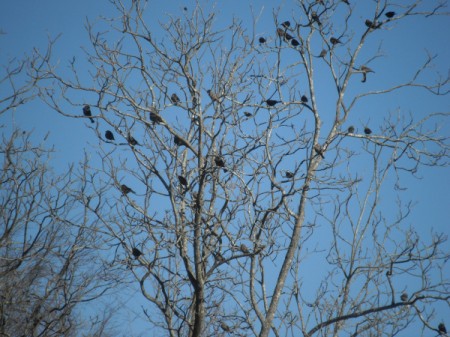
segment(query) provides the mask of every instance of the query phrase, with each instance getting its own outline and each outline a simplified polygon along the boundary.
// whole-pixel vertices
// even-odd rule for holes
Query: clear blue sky
[[[61,34],[55,49],[55,59],[60,59],[62,67],[74,56],[83,57],[80,47],[89,45],[87,34],[84,27],[86,20],[95,21],[99,15],[108,17],[116,15],[107,0],[87,0],[71,1],[49,0],[16,0],[1,2],[0,7],[0,64],[5,65],[9,59],[18,58],[31,53],[33,46],[45,50],[48,37],[55,37]],[[410,18],[394,25],[395,29],[391,31],[383,31],[384,37],[382,47],[386,52],[387,59],[373,61],[373,68],[377,70],[369,84],[379,89],[396,78],[411,74],[411,67],[417,66],[424,60],[427,51],[433,54],[438,54],[434,68],[446,76],[449,68],[450,52],[450,22],[447,16],[432,19]],[[53,164],[57,170],[63,171],[68,164],[80,160],[90,143],[96,145],[97,141],[84,122],[79,120],[69,120],[60,116],[41,103],[34,102],[18,109],[14,115],[6,114],[0,117],[0,125],[7,125],[5,132],[14,124],[25,130],[33,130],[36,141],[42,140],[45,134],[51,132],[46,142],[47,146],[55,145],[56,151]],[[446,168],[431,169],[425,168],[418,173],[423,179],[408,179],[403,183],[408,189],[407,196],[418,202],[409,221],[416,224],[417,231],[425,236],[432,229],[450,234],[450,228],[448,219],[450,200],[448,191],[450,187],[450,171]],[[367,105],[358,107],[361,111],[359,127],[369,121],[376,121],[378,111],[395,111],[398,107],[419,117],[428,112],[450,112],[450,96],[431,99],[429,95],[418,90],[407,90],[384,96],[381,103],[378,99],[369,100]],[[262,10],[262,15],[256,27],[255,35],[272,36],[274,31],[273,12],[275,3],[280,3],[279,21],[291,20],[295,12],[295,1],[284,1],[278,2],[267,0],[252,1],[252,7],[248,1],[228,0],[215,5],[218,12],[218,25],[226,26],[234,15],[248,22],[248,29],[252,31],[251,6],[257,15]],[[161,22],[166,20],[166,13],[176,15],[181,14],[184,6],[191,8],[195,5],[191,1],[154,1],[149,5],[152,18]],[[444,133],[450,136],[450,124],[442,125]],[[364,7],[357,13],[364,22]],[[211,2],[205,2],[205,8],[211,7]],[[376,67],[382,64],[383,68]]]

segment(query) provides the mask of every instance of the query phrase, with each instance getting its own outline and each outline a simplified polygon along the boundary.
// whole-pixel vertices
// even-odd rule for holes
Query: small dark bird
[[[294,173],[290,171],[285,171],[284,176],[286,178],[290,179],[294,177]]]
[[[439,334],[442,335],[447,334],[447,332],[445,324],[441,322],[438,326]]]
[[[221,168],[225,167],[225,163],[222,157],[218,156],[217,155],[214,159],[215,164],[219,167],[223,167]]]
[[[293,39],[293,36],[286,32],[284,35],[284,38],[288,41]]]
[[[131,188],[124,184],[123,183],[120,187],[122,194],[125,195],[129,193],[133,193],[135,194],[134,190],[131,189]]]
[[[150,119],[153,123],[153,124],[157,123],[156,124],[162,123],[163,121],[162,117],[157,113],[152,111],[150,113]]]
[[[178,175],[178,179],[181,185],[185,186],[186,188],[188,185],[188,183],[186,178],[180,175]]]
[[[392,11],[388,11],[390,12],[386,12],[385,15],[387,18],[391,18],[395,16],[396,13]]]
[[[277,28],[276,32],[278,36],[282,38],[285,37],[285,31],[283,29],[279,28]]]
[[[113,133],[109,130],[108,129],[105,133],[105,137],[107,140],[114,141],[115,139]]]
[[[290,21],[286,21],[280,24],[282,25],[282,26],[287,29],[287,27],[288,29],[291,25]]]
[[[247,117],[252,117],[253,116],[250,112],[246,111],[245,110],[244,115]]]
[[[139,144],[135,138],[130,135],[132,134],[128,133],[127,141],[128,141],[131,146],[139,145]]]
[[[250,252],[248,248],[245,244],[241,244],[240,246],[240,250],[245,254],[249,254]]]
[[[188,145],[186,141],[176,135],[174,137],[174,143],[179,146],[186,146]]]
[[[377,25],[375,23],[368,19],[366,19],[365,22],[365,24],[368,28],[375,29],[377,28]]]
[[[366,127],[364,128],[364,132],[366,135],[370,135],[372,132],[372,130],[370,128]]]
[[[355,131],[355,127],[354,126],[350,126],[347,131],[349,132],[347,133],[353,134]]]
[[[300,44],[296,39],[292,39],[291,42],[292,46],[296,47],[300,45]]]
[[[320,144],[316,144],[314,147],[315,152],[321,156],[323,160],[325,158],[323,153],[323,149],[321,145]]]
[[[311,17],[313,21],[317,22],[320,27],[323,24],[320,21],[319,17],[317,13],[318,12],[313,11],[311,14]]]
[[[186,11],[189,9],[186,7],[184,7],[183,10]]]
[[[341,43],[343,43],[337,38],[331,37],[330,40],[331,44],[334,45]]]
[[[88,106],[87,104],[83,106],[83,112],[84,116],[89,117],[93,116],[92,115],[91,109],[89,105]],[[90,118],[91,123],[95,123],[94,119],[92,118]]]
[[[139,257],[144,254],[137,248],[135,247],[133,248],[132,249],[132,254],[135,258],[139,258]]]
[[[400,299],[404,302],[406,302],[408,299],[408,294],[406,293],[402,293],[402,296],[401,294]]]
[[[308,98],[304,95],[302,95],[301,98],[301,102],[306,103],[308,102]]]
[[[222,322],[220,326],[225,332],[231,332],[231,328],[224,322]]]
[[[322,50],[318,56],[320,58],[322,58],[326,56],[327,54],[327,50],[323,49]]]
[[[276,105],[276,104],[281,102],[281,101],[269,99],[268,99],[265,101],[268,106],[272,107]]]
[[[207,90],[207,92],[210,97],[212,101],[219,102],[219,98],[216,93],[215,93],[211,90]]]
[[[170,98],[172,103],[175,105],[178,105],[180,102],[180,100],[177,94],[175,93],[173,93]]]
[[[260,37],[259,39],[259,43],[262,44],[263,44],[267,41],[266,40],[264,37]]]

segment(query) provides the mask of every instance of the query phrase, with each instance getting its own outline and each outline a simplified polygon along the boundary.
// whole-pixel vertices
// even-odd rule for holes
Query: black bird
[[[133,247],[132,250],[132,254],[135,258],[139,258],[139,257],[144,254],[138,249],[139,248]]]
[[[114,141],[115,139],[113,133],[109,130],[108,129],[105,133],[105,137],[107,140]]]
[[[260,37],[259,39],[259,43],[262,44],[266,42],[266,39],[264,37]]]
[[[400,299],[404,302],[406,302],[408,299],[408,294],[406,293],[402,293],[402,296],[401,294]]]
[[[153,124],[157,123],[158,124],[163,122],[163,121],[162,117],[157,113],[152,111],[150,113],[150,119],[153,123]]]
[[[180,103],[180,99],[176,93],[173,93],[170,98],[172,103],[175,105],[178,105]]]
[[[372,130],[370,128],[366,127],[364,128],[364,132],[366,135],[370,135],[372,132]]]
[[[334,45],[341,43],[342,43],[338,38],[332,37],[330,39],[331,44]]]
[[[246,111],[245,110],[244,115],[247,117],[252,117],[252,114],[250,112]]]
[[[286,32],[284,35],[284,38],[288,41],[293,39],[293,36]]]
[[[290,21],[286,21],[280,24],[282,25],[282,26],[287,29],[287,27],[288,29],[291,25]]]
[[[139,144],[136,139],[132,136],[131,135],[129,132],[128,135],[127,140],[131,146],[139,145]]]
[[[224,168],[225,167],[225,163],[222,157],[218,156],[215,156],[214,161],[217,166],[220,167]]]
[[[291,42],[292,46],[296,47],[300,45],[300,44],[296,39],[292,39]]]
[[[392,11],[388,11],[390,12],[386,12],[385,15],[387,18],[391,18],[395,16],[396,13]]]
[[[447,331],[444,323],[441,322],[438,326],[439,334],[442,335],[447,333]]]
[[[268,99],[265,101],[268,106],[272,107],[276,105],[276,104],[281,102],[281,101],[269,99]]]
[[[92,115],[91,109],[89,105],[88,106],[87,104],[83,106],[83,112],[84,116],[89,117],[93,116]],[[91,123],[95,123],[94,119],[92,118],[90,118]]]
[[[320,27],[323,24],[320,21],[319,17],[317,13],[318,12],[313,11],[311,14],[311,17],[313,21],[317,22]]]
[[[242,243],[240,246],[240,250],[245,254],[249,254],[250,252],[248,248],[245,244]]]
[[[222,329],[226,332],[231,332],[231,328],[224,322],[222,322],[221,325],[220,325]]]
[[[211,90],[207,90],[207,92],[210,97],[212,101],[219,102],[219,98],[216,93],[215,93]]]
[[[125,195],[129,193],[133,193],[135,194],[134,190],[131,189],[131,188],[124,184],[123,183],[120,187],[122,194]]]
[[[290,171],[285,171],[284,175],[286,179],[287,178],[290,179],[294,177],[294,173]]]
[[[322,50],[318,56],[320,58],[322,58],[326,56],[327,54],[327,50],[323,49]]]
[[[185,186],[186,188],[188,184],[188,183],[186,178],[180,175],[178,175],[178,179],[181,185]]]
[[[355,131],[355,127],[354,126],[350,126],[347,131],[349,131],[347,132],[353,134]]]
[[[314,147],[315,152],[321,156],[323,160],[325,158],[323,153],[323,149],[321,145],[320,144],[316,144]]]
[[[188,145],[186,141],[176,135],[174,137],[174,143],[179,146],[186,146]]]
[[[365,21],[365,25],[369,28],[375,28],[375,26],[373,22],[371,20],[367,19]]]
[[[301,98],[301,102],[306,103],[308,102],[308,98],[304,95],[302,95]]]

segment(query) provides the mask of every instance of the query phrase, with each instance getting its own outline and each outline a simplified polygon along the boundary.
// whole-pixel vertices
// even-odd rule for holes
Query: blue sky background
[[[44,0],[18,0],[13,1],[3,1],[0,6],[0,65],[4,65],[13,58],[21,58],[30,53],[34,47],[44,50],[49,38],[61,34],[54,50],[54,60],[60,59],[60,69],[64,69],[73,56],[82,59],[83,53],[80,47],[90,47],[85,26],[86,20],[94,22],[101,16],[109,17],[118,15],[107,0],[90,1],[86,0],[72,1]],[[392,24],[392,30],[383,30],[379,32],[386,58],[373,61],[370,66],[376,71],[366,84],[366,88],[382,88],[399,78],[409,78],[413,70],[424,61],[427,53],[438,54],[433,69],[446,77],[449,70],[450,50],[450,21],[446,15],[429,19],[414,17]],[[38,143],[49,133],[45,144],[49,146],[56,145],[52,163],[56,171],[64,171],[68,164],[82,159],[86,148],[98,142],[84,120],[75,120],[62,117],[40,102],[35,101],[0,117],[0,125],[5,125],[1,132],[7,134],[13,125],[34,132],[33,137]],[[424,238],[433,230],[450,234],[450,228],[448,218],[450,202],[448,191],[450,187],[450,170],[446,168],[422,168],[418,174],[422,179],[406,178],[402,186],[408,188],[404,195],[417,203],[409,221]],[[435,97],[421,90],[408,89],[384,96],[381,100],[374,97],[357,106],[357,110],[361,110],[361,116],[353,121],[360,130],[368,121],[376,133],[377,114],[380,110],[393,112],[399,109],[412,114],[419,119],[430,112],[450,112],[450,96]],[[233,15],[243,19],[247,29],[252,32],[251,8],[256,16],[262,13],[256,25],[255,35],[274,39],[274,28],[273,11],[279,9],[279,21],[292,20],[295,15],[295,1],[276,2],[267,0],[251,1],[229,0],[214,5],[217,12],[217,27],[224,27],[229,24]],[[184,5],[190,10],[195,4],[191,1],[169,1],[153,1],[148,7],[149,20],[165,22],[168,15],[182,15]],[[370,8],[362,5],[355,14],[363,23]],[[319,88],[317,94],[325,99],[318,104],[326,107],[326,88]],[[140,330],[129,317],[123,316],[134,333]],[[450,124],[442,125],[442,133],[450,136]],[[379,44],[374,44],[368,49],[367,57],[377,48]],[[205,11],[214,6],[211,2],[203,1]],[[370,6],[371,1],[362,1]],[[392,204],[390,199],[386,204]]]

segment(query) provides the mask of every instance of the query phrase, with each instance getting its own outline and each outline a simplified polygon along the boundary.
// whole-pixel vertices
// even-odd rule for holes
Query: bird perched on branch
[[[349,134],[353,134],[355,131],[355,127],[354,126],[350,126],[347,131],[348,131]]]
[[[365,20],[365,24],[368,28],[373,29],[377,29],[381,27],[381,23],[377,24],[376,22],[372,22],[371,20],[367,19]]]
[[[311,14],[311,17],[313,21],[317,22],[320,27],[322,24],[320,20],[319,15],[318,16],[317,12],[313,11]]]
[[[314,147],[315,152],[322,157],[323,160],[325,158],[323,153],[323,149],[321,145],[320,144],[316,144]]]
[[[301,102],[303,103],[307,103],[308,101],[308,100],[307,96],[303,95],[301,97]]]
[[[400,297],[401,301],[406,302],[408,299],[408,294],[406,293],[402,293]]]
[[[216,165],[216,166],[224,168],[225,167],[225,163],[222,157],[218,156],[215,156],[214,161]]]
[[[263,44],[267,41],[266,40],[264,37],[260,37],[259,39],[259,43],[262,44]]]
[[[248,248],[245,244],[242,243],[240,246],[240,250],[245,254],[249,254],[250,252]]]
[[[180,100],[177,94],[175,93],[173,93],[170,98],[172,103],[175,105],[178,105],[180,102]]]
[[[369,127],[365,127],[364,129],[364,133],[367,135],[369,135],[373,132],[372,131]]]
[[[291,42],[292,46],[296,47],[300,45],[300,44],[296,39],[292,39]]]
[[[226,332],[231,332],[231,328],[224,322],[222,322],[220,326],[221,326],[222,330],[224,330]]]
[[[139,145],[139,144],[135,138],[129,133],[128,134],[127,139],[128,143],[132,146]]]
[[[162,118],[158,113],[151,111],[150,114],[150,119],[153,123],[154,125],[155,123],[158,124],[163,123],[163,119]]]
[[[342,41],[341,43],[340,39],[333,37],[331,37],[330,40],[330,42],[333,46],[337,44],[342,44]]]
[[[284,173],[284,177],[290,179],[294,177],[295,176],[293,172],[286,170]]]
[[[131,188],[124,184],[123,183],[120,187],[122,194],[125,195],[129,193],[133,193],[135,194],[134,190],[131,189]]]
[[[179,146],[188,146],[188,144],[185,140],[181,138],[176,135],[174,137],[174,143]]]
[[[389,11],[385,13],[385,16],[390,19],[390,18],[394,17],[396,13],[392,11]]]
[[[184,177],[180,175],[178,175],[178,179],[181,185],[184,185],[182,186],[187,187],[188,185],[187,179]]]
[[[210,97],[212,101],[219,102],[219,97],[216,93],[209,89],[208,91],[207,89],[207,92]]]
[[[292,36],[284,30],[280,28],[277,28],[277,35],[281,38],[283,38],[288,41],[294,38],[292,37],[294,36]]]
[[[438,326],[438,330],[440,335],[448,334],[447,333],[447,332],[445,324],[442,321]]]
[[[132,254],[135,258],[139,258],[139,257],[144,254],[138,249],[139,248],[133,247],[132,250]]]
[[[114,141],[115,139],[113,133],[109,130],[108,129],[105,133],[105,137],[107,140]]]
[[[288,29],[291,25],[290,21],[286,21],[280,24],[286,29]]]
[[[87,117],[91,117],[89,118],[91,122],[91,123],[95,123],[94,119],[92,117],[91,119],[92,115],[92,114],[90,106],[86,104],[85,106],[84,104],[82,111],[83,109],[83,115]]]
[[[250,112],[246,111],[245,110],[244,115],[247,117],[252,117],[253,116]]]
[[[276,105],[277,103],[281,103],[281,101],[269,99],[268,99],[265,101],[268,106],[272,107]]]
[[[322,50],[318,56],[316,57],[323,58],[327,55],[327,50],[323,49]]]

